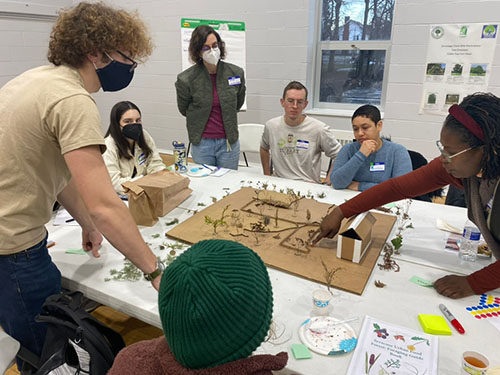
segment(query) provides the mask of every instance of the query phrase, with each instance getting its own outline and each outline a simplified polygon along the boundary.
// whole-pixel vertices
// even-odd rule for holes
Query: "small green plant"
[[[166,267],[172,263],[177,257],[176,255],[172,255],[168,254],[167,257],[160,260],[165,266]]]
[[[396,227],[397,229],[395,237],[391,239],[391,243],[394,249],[394,254],[400,254],[400,249],[403,244],[403,232],[407,229],[414,229],[411,219],[408,213],[412,203],[412,199],[406,199],[402,205],[396,205],[396,210],[395,214],[397,215]]]
[[[317,196],[320,200],[321,199],[326,197],[326,193],[325,192],[321,192],[317,194]]]
[[[177,242],[172,243],[166,242],[165,242],[161,245],[160,250],[173,250],[177,252],[180,251],[186,250],[188,247],[188,245],[183,243]]]
[[[172,225],[177,224],[179,223],[179,219],[177,218],[174,219],[170,221],[165,223],[166,226],[168,226]],[[190,213],[190,210],[188,210],[188,213]]]
[[[143,275],[142,271],[141,271],[129,260],[125,258],[123,268],[119,270],[115,269],[111,269],[110,272],[111,278],[105,278],[105,281],[117,280],[130,281],[136,281],[140,280]]]
[[[403,244],[403,234],[406,229],[412,229],[414,228],[408,213],[412,203],[412,199],[408,199],[401,205],[396,205],[396,210],[395,214],[397,215],[396,226],[396,236],[389,241],[391,242],[386,242],[383,247],[383,263],[377,265],[383,270],[393,270],[399,273],[400,267],[392,257],[393,254],[400,254],[400,249]]]
[[[227,225],[225,218],[229,216],[230,215],[225,215],[225,213],[229,207],[229,205],[226,205],[223,210],[220,218],[216,219],[212,218],[207,215],[205,215],[205,223],[208,225],[212,225],[213,227],[214,234],[216,234],[217,228],[219,226],[223,225]]]

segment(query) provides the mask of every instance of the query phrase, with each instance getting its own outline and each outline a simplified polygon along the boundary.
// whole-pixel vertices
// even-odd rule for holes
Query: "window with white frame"
[[[389,60],[393,14],[395,0],[320,0],[320,20],[319,25],[315,71],[315,87],[314,108],[352,109],[364,104],[382,105],[385,92],[385,78],[387,74],[386,64]]]

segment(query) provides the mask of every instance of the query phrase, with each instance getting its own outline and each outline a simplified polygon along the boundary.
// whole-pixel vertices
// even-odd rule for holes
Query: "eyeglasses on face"
[[[131,62],[129,71],[131,72],[135,70],[135,69],[138,65],[138,63],[131,58],[125,54],[118,50],[115,51],[127,60]],[[114,61],[114,60],[109,54],[105,52],[105,54],[110,60]]]
[[[438,141],[437,139],[436,144],[440,152],[447,162],[450,163],[454,157],[455,158],[457,156],[473,149],[473,147],[470,147],[454,154],[449,154],[449,153],[445,151],[443,146],[439,140]]]
[[[297,99],[287,98],[285,102],[286,102],[287,105],[292,106],[296,104],[298,106],[304,106],[306,101],[306,100],[301,99]]]
[[[211,46],[207,45],[205,45],[201,48],[201,52],[205,52],[211,49],[214,49],[219,47],[219,43],[218,42],[214,42]]]

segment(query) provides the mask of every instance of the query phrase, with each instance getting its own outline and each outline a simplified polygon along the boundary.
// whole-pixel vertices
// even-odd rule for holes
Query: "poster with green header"
[[[226,51],[226,57],[224,61],[234,64],[241,67],[246,71],[246,55],[245,32],[245,23],[236,21],[209,20],[190,18],[181,18],[181,36],[182,58],[182,71],[188,68],[193,64],[189,59],[188,47],[193,30],[200,25],[209,25],[217,31],[225,43]]]
[[[495,50],[497,43],[498,23],[468,23],[466,24],[449,24],[431,25],[428,30],[428,39],[427,56],[425,65],[423,85],[423,92],[419,114],[425,114],[446,115],[450,106],[461,102],[464,97],[475,92],[489,92],[489,82],[493,69]]]

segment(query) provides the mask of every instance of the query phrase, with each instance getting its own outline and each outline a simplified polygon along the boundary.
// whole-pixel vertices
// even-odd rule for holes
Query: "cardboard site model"
[[[370,213],[367,219],[358,220],[358,223],[370,221],[359,228],[364,233],[358,233],[360,239],[352,242],[351,260],[356,256],[356,242],[360,243],[358,253],[359,263],[344,259],[337,258],[337,238],[321,240],[316,246],[309,246],[309,241],[317,235],[322,218],[332,210],[333,206],[310,199],[293,196],[290,200],[290,195],[245,187],[223,198],[168,231],[166,236],[191,244],[206,239],[227,239],[241,243],[257,252],[268,266],[327,285],[327,272],[340,267],[330,284],[334,287],[361,295],[396,219],[394,215]],[[342,227],[349,229],[350,222],[345,222]],[[371,236],[366,234],[365,226],[371,230]],[[344,258],[350,255],[344,254]]]

